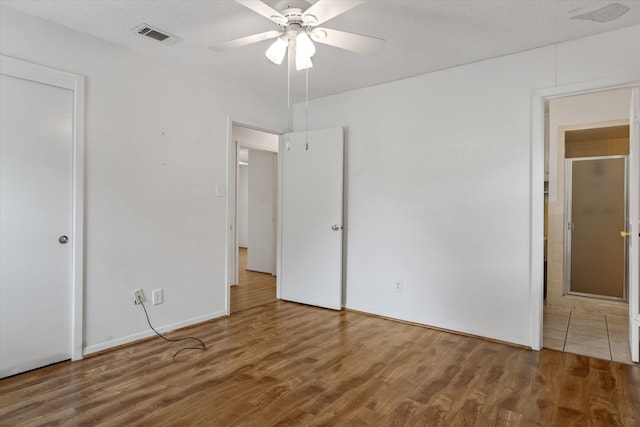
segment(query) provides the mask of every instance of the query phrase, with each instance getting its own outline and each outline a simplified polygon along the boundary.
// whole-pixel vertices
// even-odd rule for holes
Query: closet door
[[[0,234],[0,376],[4,377],[71,358],[72,344],[72,281],[73,149],[74,96],[72,90],[10,75],[2,74],[0,78]]]

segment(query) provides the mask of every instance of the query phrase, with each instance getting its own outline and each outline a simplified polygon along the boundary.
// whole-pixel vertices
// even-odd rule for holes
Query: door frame
[[[640,85],[640,77],[636,74],[625,74],[610,78],[590,81],[536,90],[532,92],[531,101],[531,131],[530,152],[531,156],[530,173],[530,216],[531,220],[530,231],[530,276],[529,280],[530,296],[531,348],[535,350],[541,350],[543,346],[543,307],[544,301],[543,292],[544,270],[544,189],[543,185],[545,164],[544,160],[545,144],[545,104],[547,100],[563,97]]]
[[[238,166],[238,145],[233,137],[233,125],[276,135],[281,139],[286,130],[274,130],[269,126],[251,119],[229,115],[227,115],[227,162],[226,191],[226,210],[227,214],[226,225],[225,280],[225,314],[230,316],[231,298],[230,286],[237,281],[238,266],[237,229],[237,188]],[[277,158],[276,165],[276,174],[278,181],[280,174],[280,156],[276,153]],[[277,210],[276,227],[276,237],[279,233],[280,217],[280,211]],[[245,148],[264,149],[264,147],[241,144]],[[276,267],[279,263],[279,254],[276,250]],[[280,196],[276,193],[276,206]]]
[[[565,221],[564,242],[564,260],[563,295],[573,295],[604,299],[624,302],[628,301],[628,286],[627,267],[629,259],[629,255],[627,249],[626,240],[621,241],[624,247],[623,256],[624,269],[623,278],[623,298],[617,297],[577,292],[571,292],[571,281],[572,241],[573,236],[572,231],[567,225],[572,218],[573,182],[572,172],[573,168],[573,163],[579,161],[618,159],[624,159],[624,176],[623,189],[624,199],[623,203],[624,217],[622,226],[620,228],[624,230],[628,221],[628,178],[629,168],[628,155],[604,155],[600,156],[565,158]]]
[[[72,234],[70,240],[72,250],[71,299],[71,335],[70,352],[72,361],[83,359],[84,310],[84,122],[85,82],[84,76],[55,69],[6,56],[0,54],[0,74],[19,78],[65,89],[71,90],[73,94],[73,114],[74,120],[72,138],[72,170]]]

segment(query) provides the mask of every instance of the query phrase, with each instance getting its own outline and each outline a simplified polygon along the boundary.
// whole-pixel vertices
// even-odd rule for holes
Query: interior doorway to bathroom
[[[546,112],[545,231],[546,289],[543,317],[543,347],[628,363],[631,359],[629,340],[629,310],[627,283],[627,242],[628,207],[626,201],[628,197],[629,109],[632,89],[628,87],[578,95],[548,99]]]

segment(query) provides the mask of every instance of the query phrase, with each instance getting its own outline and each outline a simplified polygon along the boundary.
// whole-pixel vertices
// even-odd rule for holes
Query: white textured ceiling
[[[327,22],[322,26],[386,39],[385,47],[376,56],[366,56],[319,44],[309,76],[309,97],[315,98],[363,87],[400,79],[463,64],[630,26],[640,24],[640,0],[601,1],[581,0],[370,0],[365,3]],[[59,23],[70,28],[125,46],[140,53],[216,75],[286,100],[287,88],[287,71],[285,65],[277,66],[267,61],[263,53],[271,43],[267,41],[221,53],[217,53],[207,48],[215,43],[277,28],[272,22],[231,0],[0,0],[0,4]],[[606,23],[570,18],[612,4],[618,3],[631,8],[625,15]],[[183,41],[168,47],[129,31],[142,23],[146,23],[181,37]],[[304,99],[305,73],[296,73],[291,80],[293,102]],[[282,0],[264,0],[277,10],[282,4]],[[630,41],[630,48],[634,45],[637,53],[638,41]]]

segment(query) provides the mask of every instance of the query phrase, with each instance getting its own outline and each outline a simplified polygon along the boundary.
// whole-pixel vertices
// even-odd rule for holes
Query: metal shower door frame
[[[629,160],[628,155],[608,155],[606,156],[578,157],[565,159],[565,221],[564,244],[564,259],[563,268],[564,272],[563,295],[571,295],[591,297],[619,301],[628,301],[628,249],[626,243],[624,243],[623,262],[624,260],[623,291],[623,298],[602,295],[571,291],[572,229],[572,217],[573,181],[572,177],[573,167],[573,163],[578,161],[602,160],[624,158],[624,180],[623,184],[624,200],[624,221],[623,225],[625,229],[628,222],[629,211],[628,198],[628,166]]]

